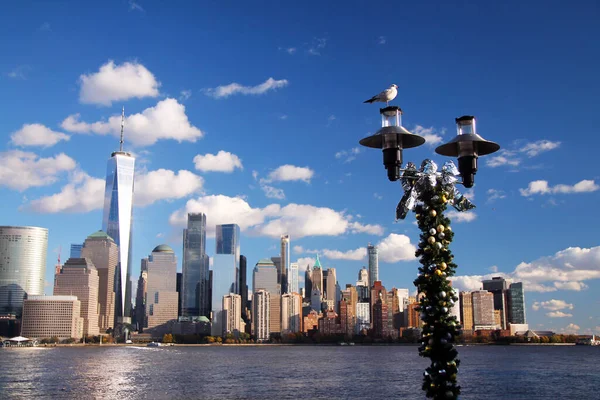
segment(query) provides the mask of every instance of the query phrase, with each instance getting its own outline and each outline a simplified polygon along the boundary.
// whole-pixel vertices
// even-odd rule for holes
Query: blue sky
[[[92,4],[73,2],[3,4],[0,19],[0,93],[2,99],[0,185],[4,206],[0,212],[3,225],[32,225],[50,228],[47,279],[50,283],[59,245],[66,260],[70,243],[78,243],[101,226],[103,182],[109,153],[117,148],[121,106],[126,108],[126,148],[137,156],[136,205],[134,212],[133,277],[138,276],[140,261],[158,244],[166,242],[176,250],[180,264],[182,217],[186,211],[205,211],[210,224],[238,222],[243,230],[241,247],[250,265],[278,253],[278,235],[291,234],[294,260],[300,259],[303,267],[318,250],[325,266],[336,267],[341,286],[355,282],[369,242],[381,244],[380,275],[385,287],[411,287],[419,266],[412,253],[419,236],[412,216],[395,224],[394,208],[402,194],[399,184],[387,181],[379,151],[359,148],[357,141],[379,129],[378,107],[361,102],[394,83],[400,87],[395,103],[404,109],[404,127],[427,137],[430,144],[404,152],[404,161],[445,160],[432,152],[437,144],[450,140],[455,133],[454,118],[466,114],[476,115],[480,134],[501,144],[503,151],[481,159],[475,187],[468,192],[477,206],[473,213],[454,216],[455,241],[452,246],[459,268],[455,286],[476,290],[481,276],[501,275],[526,282],[527,319],[532,327],[568,332],[599,332],[600,249],[597,237],[600,176],[595,161],[600,142],[594,120],[598,106],[598,5],[594,2],[544,2],[543,8],[533,2],[432,2],[397,4],[387,8],[344,2],[224,4],[216,2],[170,5],[142,0]],[[214,239],[208,239],[209,256],[214,253]]]

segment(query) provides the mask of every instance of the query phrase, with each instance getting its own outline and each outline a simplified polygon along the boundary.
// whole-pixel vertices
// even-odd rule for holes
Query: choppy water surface
[[[104,347],[0,349],[0,399],[58,398],[73,399],[193,399],[289,399],[293,398],[312,399],[381,398],[422,399],[421,378],[428,361],[418,356],[416,347],[393,346],[389,347],[368,346],[340,347],[311,346],[193,347],[169,347],[159,348],[102,346]],[[501,346],[460,347],[461,366],[458,378],[463,389],[462,399],[600,399],[600,347],[574,346],[565,347]]]

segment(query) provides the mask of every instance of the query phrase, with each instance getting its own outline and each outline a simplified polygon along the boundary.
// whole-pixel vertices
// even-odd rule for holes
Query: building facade
[[[68,258],[81,258],[81,251],[83,247],[83,244],[71,244],[70,249],[70,257]]]
[[[213,259],[211,294],[212,299],[211,303],[212,307],[211,316],[212,325],[211,332],[212,336],[218,336],[222,335],[223,329],[223,317],[222,300],[224,296],[231,294],[236,294],[238,278],[237,271],[239,260],[239,255],[236,259],[236,254],[216,254]]]
[[[370,309],[371,309],[370,303],[366,302],[358,302],[356,308],[356,333],[360,334],[368,331],[371,327]]]
[[[103,214],[102,229],[106,234],[112,238],[119,248],[119,262],[117,266],[116,283],[116,320],[129,323],[131,315],[131,291],[130,276],[132,265],[132,218],[134,189],[135,159],[129,152],[124,152],[121,147],[120,151],[113,152],[107,163],[107,168]]]
[[[379,280],[378,257],[378,250],[377,246],[369,244],[367,247],[368,257],[369,284],[371,288],[377,280],[378,282]]]
[[[496,323],[494,316],[494,294],[484,290],[482,291],[473,291],[472,294],[473,320],[474,330],[498,329],[499,327]]]
[[[240,295],[231,293],[223,297],[222,303],[223,315],[223,330],[222,335],[225,336],[232,333],[238,339],[240,333],[244,331],[242,327],[243,322],[241,316],[242,300]]]
[[[472,295],[471,292],[460,292],[459,296],[461,325],[465,331],[473,331],[474,328],[473,311]]]
[[[508,320],[510,324],[526,324],[525,302],[524,291],[522,282],[511,283],[507,292],[508,314]]]
[[[176,280],[177,260],[173,250],[170,246],[164,244],[155,247],[148,259],[147,264],[148,278],[147,285],[146,304],[147,328],[153,328],[165,324],[169,321],[177,319],[178,297],[176,290]]]
[[[44,296],[34,295],[27,298],[24,302],[21,335],[30,338],[46,338],[57,337],[62,340],[70,338],[79,339],[83,338],[83,320],[80,316],[80,303],[76,296]]]
[[[44,294],[44,288],[48,239],[48,232],[47,228],[33,227],[0,226],[0,315],[12,314],[20,318],[23,310],[23,301],[26,296]]]
[[[494,310],[499,310],[500,320],[500,325],[502,329],[507,329],[508,318],[507,301],[507,293],[508,285],[505,279],[501,277],[494,277],[490,280],[485,280],[482,282],[483,286],[483,290],[493,293],[494,303]]]
[[[287,275],[288,283],[288,292],[291,293],[300,293],[299,282],[299,267],[298,263],[290,263],[290,265],[289,270]]]
[[[309,302],[312,292],[312,269],[309,263],[305,272],[305,276],[304,289],[305,297]]]
[[[281,236],[280,245],[281,249],[280,256],[280,268],[278,271],[278,281],[281,286],[281,293],[284,294],[290,292],[288,287],[289,283],[288,279],[288,275],[290,267],[290,236],[286,234]]]
[[[182,275],[182,315],[191,317],[196,316],[209,316],[211,311],[209,307],[209,257],[206,253],[206,215],[203,213],[188,213],[187,222],[187,228],[183,230],[183,252]]]
[[[265,290],[254,291],[252,303],[252,315],[253,327],[252,331],[257,342],[265,342],[270,340],[270,323],[271,319],[270,312],[270,294]]]
[[[76,296],[80,303],[80,316],[83,320],[83,336],[95,336],[99,334],[99,313],[98,306],[99,280],[98,271],[90,259],[80,258],[69,258],[62,268],[61,273],[55,277],[55,284],[53,292],[55,296]]]
[[[294,333],[302,331],[302,299],[299,293],[287,293],[281,296],[281,335]]]
[[[100,332],[105,333],[107,329],[115,327],[117,302],[116,300],[117,292],[115,289],[115,277],[119,261],[119,252],[118,247],[112,238],[101,230],[88,236],[84,242],[81,252],[81,256],[90,260],[94,265],[98,273],[99,281],[98,295],[99,311],[99,320],[98,324]]]

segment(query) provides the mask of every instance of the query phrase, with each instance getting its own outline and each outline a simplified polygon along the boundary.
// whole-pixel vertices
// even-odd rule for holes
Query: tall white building
[[[371,325],[370,310],[370,303],[364,302],[358,302],[356,308],[356,332],[359,333],[364,329],[369,330]]]
[[[300,292],[299,285],[299,267],[298,263],[290,263],[290,267],[289,269],[287,279],[288,277],[288,292],[291,293],[298,293]]]
[[[152,254],[148,257],[147,268],[147,284],[146,305],[147,327],[152,328],[167,323],[168,321],[177,319],[178,315],[178,294],[176,290],[177,266],[177,259],[171,247],[165,244],[157,246],[153,249]]]
[[[302,329],[302,298],[300,294],[296,293],[288,293],[281,296],[281,333],[286,334],[300,332]]]
[[[280,283],[281,289],[282,294],[289,292],[288,285],[289,285],[288,276],[289,271],[290,267],[290,236],[286,234],[281,236],[280,271],[278,278],[278,283]]]
[[[120,150],[112,153],[107,165],[102,230],[112,238],[119,247],[119,261],[116,286],[117,292],[117,319],[123,322],[130,322],[131,312],[131,289],[130,276],[132,265],[132,214],[134,187],[135,159],[131,153],[123,151],[124,110],[123,109],[121,128]]]
[[[253,330],[254,335],[257,342],[264,342],[270,339],[270,296],[266,290],[259,290],[254,292],[252,304]]]
[[[241,325],[242,323],[241,313],[242,303],[242,299],[240,295],[231,293],[231,294],[224,296],[222,301],[223,317],[222,325],[223,327],[223,331],[222,335],[233,334],[237,338],[243,330]]]

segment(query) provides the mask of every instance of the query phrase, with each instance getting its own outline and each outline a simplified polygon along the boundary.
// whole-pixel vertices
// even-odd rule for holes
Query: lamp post
[[[423,161],[419,169],[410,162],[402,169],[402,150],[425,144],[424,138],[410,132],[402,126],[400,107],[390,106],[380,109],[382,128],[374,134],[359,141],[365,147],[382,149],[384,165],[390,182],[400,180],[405,193],[398,205],[396,215],[397,219],[404,219],[409,211],[414,211],[421,232],[419,245],[415,254],[420,262],[419,275],[414,283],[419,293],[423,294],[418,305],[423,326],[419,355],[430,358],[431,363],[424,373],[423,388],[427,397],[438,399],[457,399],[461,389],[457,384],[457,375],[460,362],[457,357],[458,353],[453,344],[460,328],[456,317],[451,315],[449,310],[459,300],[448,278],[454,275],[457,267],[449,247],[454,235],[449,220],[444,214],[448,203],[460,212],[476,207],[457,190],[456,185],[460,183],[469,188],[473,186],[478,157],[493,153],[501,148],[498,144],[486,140],[476,133],[474,116],[464,116],[456,119],[458,134],[451,141],[436,148],[436,153],[458,158],[459,169],[451,162],[446,162],[440,171],[435,163],[428,159]]]

